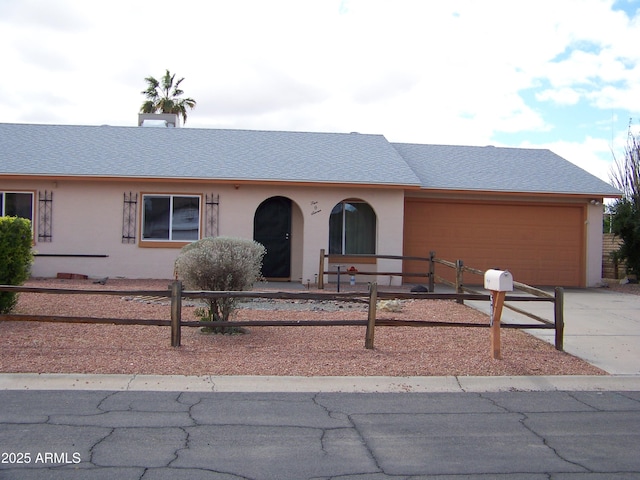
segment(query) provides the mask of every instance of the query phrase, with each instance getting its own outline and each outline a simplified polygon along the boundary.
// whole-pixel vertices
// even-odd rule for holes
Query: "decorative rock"
[[[377,307],[378,311],[395,312],[402,312],[402,303],[398,300],[383,300],[378,302]]]
[[[428,287],[427,287],[423,285],[417,285],[413,287],[412,287],[410,291],[413,293],[428,293],[429,291]]]

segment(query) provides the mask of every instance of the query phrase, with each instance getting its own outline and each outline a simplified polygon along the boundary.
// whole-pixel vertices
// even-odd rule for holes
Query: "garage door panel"
[[[405,255],[427,256],[430,251],[435,251],[437,257],[452,261],[462,259],[465,265],[483,270],[489,268],[497,267],[509,269],[516,280],[535,285],[584,286],[585,271],[584,262],[584,207],[556,205],[517,205],[450,203],[412,199],[407,199],[405,206]],[[451,269],[436,265],[436,273],[452,281],[454,277]],[[480,277],[468,274],[464,278],[468,284],[483,282]],[[405,272],[421,266],[405,262]],[[407,279],[411,281],[424,281],[419,279]]]

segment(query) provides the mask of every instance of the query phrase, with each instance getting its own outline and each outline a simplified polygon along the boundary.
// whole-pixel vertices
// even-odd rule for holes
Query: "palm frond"
[[[175,96],[174,97],[182,95],[185,92],[179,88],[180,83],[184,80],[184,78],[180,78],[173,86],[173,91],[171,92],[171,96]]]
[[[150,101],[145,101],[142,105],[140,109],[140,113],[155,113],[155,111],[156,111],[154,102]]]
[[[191,98],[178,98],[185,93],[179,86],[185,78],[181,78],[175,82],[175,74],[171,74],[167,68],[164,75],[159,81],[151,76],[144,78],[147,83],[147,89],[141,92],[148,100],[143,103],[141,107],[141,113],[172,113],[180,115],[185,123],[187,118],[186,112],[187,108],[192,109],[196,106],[196,101]]]
[[[175,74],[171,75],[169,70],[166,70],[166,72],[162,80],[162,89],[165,93],[165,96],[168,97],[171,89],[173,85],[174,81]]]

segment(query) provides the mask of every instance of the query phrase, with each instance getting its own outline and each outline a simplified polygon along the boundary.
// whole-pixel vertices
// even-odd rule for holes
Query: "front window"
[[[33,221],[33,193],[19,192],[0,192],[0,216],[14,216],[24,218]]]
[[[364,202],[356,201],[344,201],[339,203],[332,209],[329,222],[329,253],[349,255],[356,254],[375,254],[376,234],[376,215],[370,205]]]
[[[142,239],[153,241],[194,241],[200,239],[200,197],[184,195],[143,195],[143,218]]]

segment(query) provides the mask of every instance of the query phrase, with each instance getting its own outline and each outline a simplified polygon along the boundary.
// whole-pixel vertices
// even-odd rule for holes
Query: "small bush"
[[[33,261],[31,223],[28,219],[13,217],[0,217],[0,284],[11,285],[21,285],[30,277],[30,268]],[[18,294],[11,292],[0,292],[0,313],[8,313],[14,308],[18,298]]]
[[[640,194],[638,197],[630,200],[625,198],[618,199],[611,209],[613,213],[612,218],[612,230],[615,235],[623,240],[619,248],[615,253],[617,260],[626,262],[627,272],[640,277]]]
[[[186,289],[217,291],[237,291],[250,290],[261,277],[262,260],[266,252],[265,247],[254,241],[245,239],[224,237],[205,238],[183,247],[175,263],[175,273],[184,281]],[[201,319],[212,321],[228,321],[236,306],[236,298],[222,298],[218,299],[207,299],[208,310],[201,313]],[[234,330],[222,327],[212,327],[207,330],[217,333],[229,333]]]

